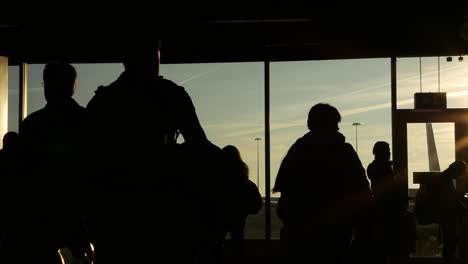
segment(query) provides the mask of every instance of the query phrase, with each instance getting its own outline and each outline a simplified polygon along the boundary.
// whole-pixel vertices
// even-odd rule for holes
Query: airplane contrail
[[[320,99],[323,101],[327,101],[334,100],[339,98],[346,97],[345,98],[351,95],[356,94],[370,90],[391,85],[391,82],[385,82],[385,83],[378,85],[371,86],[356,90],[347,93]],[[398,79],[398,83],[402,83],[403,82],[408,81],[419,78],[420,77],[419,73],[418,75],[409,76],[405,78],[402,78]],[[457,65],[456,66],[448,67],[442,70],[441,71],[453,70],[458,68],[462,68],[464,66]],[[435,70],[434,70],[428,72],[421,75],[421,77],[428,76],[435,74],[439,71]]]
[[[215,71],[222,67],[224,65],[219,65],[215,67],[213,67],[213,68],[209,70],[196,75],[189,78],[178,83],[178,85],[180,85],[182,84],[198,78],[205,75]]]
[[[384,103],[368,105],[369,106],[356,107],[348,109],[344,109],[340,111],[342,117],[354,115],[376,110],[387,109],[391,107],[391,102],[384,102]],[[273,123],[270,129],[273,131],[276,130],[288,128],[293,127],[303,126],[304,118],[297,118],[299,119],[287,122],[281,122]],[[242,130],[231,133],[226,136],[231,137],[250,135],[253,135],[260,132],[263,132],[263,127],[261,128],[255,128]],[[337,98],[352,95],[369,90],[390,85],[390,82],[386,83],[356,90],[346,94],[342,95],[335,96],[329,98]],[[447,97],[457,97],[464,96],[468,95],[468,91],[459,91],[455,92],[451,92],[447,93]],[[406,99],[401,99],[397,102],[399,106],[405,105],[409,105],[414,103],[414,98],[408,98]],[[419,75],[415,75],[404,78],[398,80],[400,83],[404,81],[408,81],[414,79],[419,78]],[[430,75],[437,73],[437,71],[430,71],[429,73],[423,74],[423,76]],[[457,65],[444,70],[451,70],[462,67]]]

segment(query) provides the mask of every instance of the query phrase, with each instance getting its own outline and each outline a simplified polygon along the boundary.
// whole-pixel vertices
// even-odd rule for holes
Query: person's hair
[[[457,160],[452,163],[451,163],[447,169],[442,172],[450,178],[457,178],[465,173],[466,173],[467,168],[467,164],[463,161],[461,160]]]
[[[45,96],[47,101],[59,98],[70,97],[73,95],[75,82],[77,77],[77,73],[74,67],[68,63],[58,62],[51,62],[46,65],[43,72],[44,90]]]
[[[377,154],[384,152],[382,151],[386,151],[390,149],[389,145],[390,144],[384,141],[379,141],[374,144],[372,153],[375,155],[379,155]]]
[[[329,104],[325,103],[318,103],[311,108],[308,115],[307,125],[310,131],[313,128],[336,128],[338,123],[341,121],[341,116],[338,110],[334,107]]]
[[[225,155],[225,156],[228,160],[228,162],[232,162],[232,164],[237,166],[241,173],[244,178],[238,180],[245,181],[247,181],[249,177],[249,169],[247,164],[243,161],[239,150],[235,146],[231,145],[228,145],[223,148],[222,147],[222,151]]]

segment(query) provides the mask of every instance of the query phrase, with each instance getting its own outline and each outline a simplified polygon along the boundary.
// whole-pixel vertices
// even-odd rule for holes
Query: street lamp
[[[357,129],[359,125],[360,127],[361,123],[356,122],[351,125],[355,126],[355,138],[356,142],[355,145],[356,149],[356,153],[358,153],[358,138]]]
[[[260,188],[259,181],[259,141],[262,139],[258,137],[257,138],[253,139],[257,141],[257,187]]]

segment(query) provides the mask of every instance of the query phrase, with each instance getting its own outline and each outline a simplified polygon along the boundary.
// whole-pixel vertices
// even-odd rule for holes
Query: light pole
[[[358,153],[358,138],[357,129],[359,125],[360,127],[361,123],[356,122],[351,125],[355,126],[355,138],[356,142],[355,145],[356,149],[356,153]]]
[[[262,139],[258,137],[257,138],[253,139],[257,141],[257,187],[260,188],[259,181],[259,141]]]

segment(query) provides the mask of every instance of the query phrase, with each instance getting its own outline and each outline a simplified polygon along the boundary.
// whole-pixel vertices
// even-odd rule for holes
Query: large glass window
[[[262,194],[264,194],[264,149],[262,140],[256,141],[255,138],[263,138],[264,132],[264,79],[263,63],[227,63],[225,64],[193,64],[161,65],[161,75],[184,87],[190,95],[194,104],[201,123],[209,139],[218,146],[235,145],[240,150],[242,157],[249,167],[250,171],[250,179],[259,186]],[[93,96],[96,89],[99,85],[107,85],[117,78],[123,70],[122,64],[74,64],[78,74],[78,86],[74,98],[80,105],[85,106]],[[42,74],[45,64],[34,64],[29,66],[28,114],[41,109],[46,103],[43,93],[42,80]],[[248,217],[246,229],[246,238],[264,238],[265,232],[264,217],[264,210],[258,215]]]
[[[260,187],[260,191],[264,196],[264,153],[263,140],[255,140],[255,138],[263,138],[264,132],[264,70],[263,63],[219,63],[215,64],[161,64],[161,75],[184,87],[191,97],[202,125],[210,141],[222,148],[227,145],[234,145],[239,149],[242,157],[249,167],[250,173],[250,179]],[[249,239],[263,239],[265,236],[264,209],[260,214],[248,216],[244,235]]]
[[[45,64],[29,64],[28,67],[28,76],[27,99],[27,113],[28,115],[44,107],[46,103],[42,84],[43,80],[42,75],[44,68]]]
[[[77,72],[78,79],[76,92],[73,97],[79,104],[85,107],[94,94],[94,91],[101,85],[108,85],[118,77],[123,70],[123,65],[119,63],[117,64],[73,64]],[[27,112],[29,114],[38,110],[45,106],[46,103],[42,83],[42,76],[45,64],[30,64],[28,71],[28,89],[27,93],[28,99]]]
[[[341,133],[346,137],[346,141],[353,145],[357,152],[365,168],[373,159],[372,149],[375,142],[380,141],[387,141],[391,146],[391,120],[390,59],[360,59],[353,60],[306,61],[302,62],[282,62],[272,63],[271,69],[271,181],[273,186],[282,159],[295,140],[309,131],[306,124],[308,112],[313,105],[321,102],[331,104],[339,110],[342,116],[342,121],[339,125]],[[276,218],[276,210],[272,209],[273,238],[278,238],[279,226],[274,224],[279,222]],[[273,199],[277,199],[278,194],[273,194]]]
[[[455,160],[455,148],[454,123],[430,123],[426,124],[418,123],[412,123],[407,125],[408,147],[408,176],[409,196],[413,198],[419,188],[419,184],[414,181],[413,176],[414,172],[443,171]],[[416,228],[416,247],[415,256],[434,257],[436,256],[441,257],[441,240],[439,238],[439,224],[423,225],[418,224]],[[414,199],[410,199],[409,205],[409,209],[413,211],[414,205]]]
[[[8,73],[8,131],[14,131],[18,132],[19,114],[19,66],[9,66]]]
[[[440,69],[438,62],[438,57],[423,57],[420,64],[420,58],[397,58],[397,109],[414,109],[414,94],[421,92],[425,93],[444,92],[447,94],[447,108],[464,108],[468,107],[468,77],[466,73],[468,69],[467,56],[462,56],[460,61],[459,57],[440,57]],[[447,58],[452,58],[448,62]]]
[[[413,179],[413,172],[442,171],[448,167],[455,159],[455,140],[454,123],[431,123],[427,124],[417,123],[415,124],[407,124],[408,146],[408,185],[410,190],[419,188],[419,184],[415,183]]]

